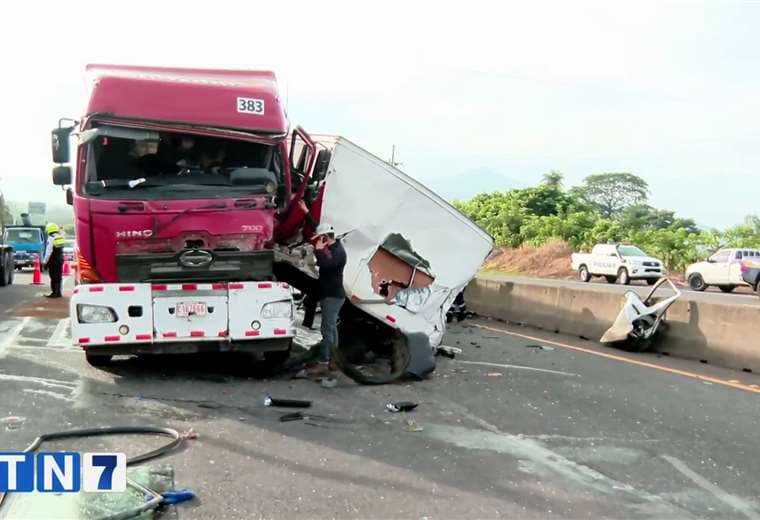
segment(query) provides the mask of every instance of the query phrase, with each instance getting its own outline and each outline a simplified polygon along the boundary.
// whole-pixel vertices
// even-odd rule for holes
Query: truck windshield
[[[138,130],[109,126],[98,128],[96,135],[89,144],[84,192],[89,195],[107,198],[132,199],[175,199],[251,195],[274,195],[281,184],[281,157],[277,146],[253,142],[187,134]]]
[[[6,241],[17,243],[37,243],[41,242],[40,230],[36,229],[6,229]]]
[[[647,256],[647,254],[640,249],[634,246],[619,246],[618,250],[621,256],[628,257]]]

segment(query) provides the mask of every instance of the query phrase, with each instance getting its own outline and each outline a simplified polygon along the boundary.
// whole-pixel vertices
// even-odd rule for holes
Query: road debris
[[[457,354],[462,354],[463,350],[461,348],[443,345],[439,345],[436,349],[436,356],[441,355],[449,358],[454,359]]]
[[[313,402],[305,400],[285,399],[273,398],[271,396],[267,395],[264,400],[264,405],[268,407],[276,407],[299,408],[310,408]]]
[[[488,377],[499,377],[503,376],[503,373],[499,372],[490,372],[485,375]]]
[[[425,429],[415,421],[412,419],[406,419],[404,422],[404,430],[410,432],[421,432]]]
[[[536,350],[541,350],[552,351],[555,349],[552,347],[543,345],[535,344],[529,344],[524,346],[527,347],[525,348]]]
[[[15,430],[21,428],[26,419],[25,417],[17,416],[8,416],[0,419],[0,424],[4,424],[7,430]]]
[[[320,385],[324,388],[335,388],[337,385],[337,380],[336,378],[328,377],[323,377],[320,382]]]
[[[414,410],[418,405],[418,403],[410,401],[398,401],[394,402],[388,402],[386,405],[386,409],[391,412],[395,413],[402,412],[406,412]]]
[[[285,415],[280,416],[279,421],[282,422],[287,422],[303,420],[304,419],[304,415],[300,412],[294,412],[296,413],[283,414]]]

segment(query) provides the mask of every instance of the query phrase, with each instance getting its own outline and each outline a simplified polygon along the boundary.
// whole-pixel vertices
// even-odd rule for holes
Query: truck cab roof
[[[288,122],[277,88],[276,78],[273,72],[259,71],[170,68],[96,64],[86,66],[91,90],[87,111],[87,117],[97,114],[106,115],[110,118],[155,121],[234,129],[258,134],[285,135],[288,131]]]

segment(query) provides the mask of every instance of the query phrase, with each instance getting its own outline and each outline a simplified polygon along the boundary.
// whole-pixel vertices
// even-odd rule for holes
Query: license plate
[[[175,309],[176,316],[180,317],[199,316],[205,316],[207,313],[207,306],[205,302],[181,302],[176,304]]]

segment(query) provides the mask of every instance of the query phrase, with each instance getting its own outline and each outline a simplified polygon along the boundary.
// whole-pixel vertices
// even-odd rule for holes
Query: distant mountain
[[[425,184],[440,196],[449,201],[458,200],[467,201],[481,192],[505,191],[515,188],[524,187],[524,184],[488,168],[476,168],[453,176],[441,177],[426,180]]]

